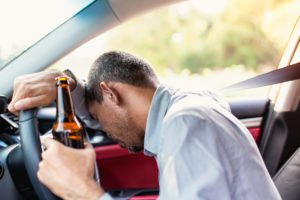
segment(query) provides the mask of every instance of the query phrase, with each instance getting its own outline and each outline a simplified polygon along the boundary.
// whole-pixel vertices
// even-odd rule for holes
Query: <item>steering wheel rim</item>
[[[23,155],[25,167],[28,174],[30,180],[36,193],[40,199],[53,200],[58,200],[60,199],[56,196],[38,180],[37,174],[39,162],[41,161],[41,145],[39,132],[37,126],[37,114],[38,108],[20,111],[19,122],[20,133],[21,141],[21,147]]]
[[[41,161],[41,153],[42,153],[40,137],[37,124],[37,115],[38,111],[37,107],[32,109],[24,110],[20,111],[19,120],[19,126],[21,141],[21,147],[23,155],[25,167],[30,180],[36,193],[40,199],[51,200],[59,200],[60,198],[55,195],[38,180],[37,174],[39,162]],[[100,178],[99,173],[96,162],[95,160],[94,167],[94,178],[97,184],[100,185]],[[87,138],[88,142],[89,140],[88,136]]]

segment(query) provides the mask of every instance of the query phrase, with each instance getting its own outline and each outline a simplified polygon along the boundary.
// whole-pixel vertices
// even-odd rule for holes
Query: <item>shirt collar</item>
[[[160,85],[156,90],[153,97],[147,118],[146,129],[145,133],[144,146],[144,153],[147,155],[152,156],[156,156],[158,151],[159,140],[160,136],[160,131],[163,120],[167,112],[172,93],[174,93],[174,90],[164,85]]]

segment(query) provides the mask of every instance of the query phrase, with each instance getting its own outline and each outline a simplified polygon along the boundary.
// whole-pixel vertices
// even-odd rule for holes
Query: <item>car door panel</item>
[[[279,112],[275,111],[270,113],[268,117],[270,119],[266,124],[266,128],[263,136],[261,139],[260,150],[263,158],[265,162],[267,168],[271,176],[274,176],[280,168],[300,146],[300,133],[299,135],[300,126],[299,122],[300,116],[300,110],[295,110],[297,111]]]
[[[253,128],[248,128],[249,131],[253,137],[256,143],[257,143],[260,137],[260,133],[261,129],[260,128],[252,127]]]
[[[146,156],[142,153],[129,153],[127,149],[122,149],[119,145],[116,144],[112,145],[101,146],[95,147],[97,164],[98,164],[101,178],[101,185],[107,190],[114,190],[122,188],[125,189],[136,189],[140,188],[145,189],[151,189],[158,188],[158,171],[155,160],[153,157]]]
[[[263,126],[265,123],[264,119],[267,115],[269,111],[270,105],[270,100],[267,98],[261,98],[257,99],[243,99],[233,100],[229,102],[231,110],[232,113],[246,126],[256,142],[259,145],[262,136],[261,134],[263,130]]]

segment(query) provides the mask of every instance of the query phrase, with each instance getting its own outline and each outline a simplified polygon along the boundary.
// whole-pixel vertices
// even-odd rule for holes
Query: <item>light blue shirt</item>
[[[233,200],[274,200],[281,199],[277,190],[272,180],[267,171],[256,144],[248,130],[229,112],[229,105],[216,95],[208,91],[198,92],[188,92],[177,90],[161,85],[155,93],[147,120],[144,149],[145,147],[145,154],[155,156],[159,171],[159,182],[160,190],[159,199],[174,200],[178,199]]]
[[[175,89],[162,85],[156,90],[154,95],[147,119],[144,146],[144,151],[147,156],[155,156],[159,171],[159,184],[160,188],[159,199],[166,200],[186,199],[191,200],[195,199],[216,200],[274,200],[281,199],[279,194],[272,180],[267,171],[256,144],[254,140],[244,125],[230,113],[228,104],[214,93],[206,91],[198,92],[188,92]],[[98,200],[112,200],[111,196],[106,193]]]

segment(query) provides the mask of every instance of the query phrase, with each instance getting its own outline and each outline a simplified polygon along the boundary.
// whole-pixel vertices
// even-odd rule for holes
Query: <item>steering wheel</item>
[[[30,180],[36,193],[40,199],[53,200],[60,200],[55,195],[38,180],[37,174],[39,162],[41,161],[41,145],[39,132],[37,126],[37,111],[36,107],[35,109],[25,110],[20,112],[19,120],[19,124],[21,141],[21,147],[23,154],[24,162],[27,173]]]
[[[52,200],[59,200],[60,198],[56,196],[38,180],[37,174],[39,162],[41,161],[41,145],[40,136],[37,125],[37,114],[38,108],[33,108],[35,109],[24,110],[20,112],[19,120],[19,124],[21,140],[21,147],[23,154],[24,162],[27,173],[35,191],[39,198],[39,199]],[[95,165],[95,178],[97,182],[99,179],[99,174],[98,169]]]

